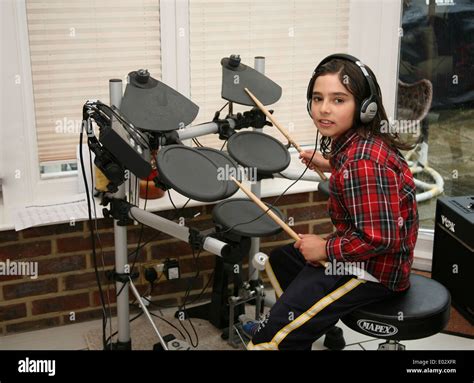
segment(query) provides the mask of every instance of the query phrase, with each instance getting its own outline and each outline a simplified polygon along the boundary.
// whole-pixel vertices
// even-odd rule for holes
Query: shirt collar
[[[331,149],[332,157],[335,158],[342,150],[345,147],[357,136],[357,131],[356,133],[355,129],[351,128],[346,132],[342,135],[338,137],[333,141],[331,145]]]

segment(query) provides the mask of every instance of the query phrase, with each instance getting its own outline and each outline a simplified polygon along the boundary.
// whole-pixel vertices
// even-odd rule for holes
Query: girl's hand
[[[316,266],[321,264],[319,262],[324,262],[328,260],[326,249],[326,241],[317,235],[311,234],[298,234],[301,239],[294,243],[294,247],[300,251],[303,255],[306,261]]]
[[[329,171],[331,170],[329,162],[329,160],[326,160],[321,154],[317,152],[313,154],[314,150],[309,149],[299,153],[299,159],[300,157],[302,163],[309,167],[309,169],[313,170],[314,171],[316,167],[322,171]],[[313,156],[313,158],[311,162],[310,161],[312,156]]]

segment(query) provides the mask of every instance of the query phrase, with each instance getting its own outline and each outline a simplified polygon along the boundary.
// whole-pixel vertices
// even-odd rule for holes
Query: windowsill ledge
[[[261,198],[278,196],[289,186],[295,181],[293,180],[278,178],[266,179],[261,181]],[[2,200],[0,200],[0,231],[14,230],[15,228],[13,217],[13,213],[5,208]],[[317,191],[318,187],[318,182],[300,180],[285,193],[287,195]],[[170,210],[174,208],[168,196],[166,195],[160,199],[148,200],[146,210],[152,212]],[[170,190],[171,197],[175,206],[180,209],[189,199],[173,190]],[[200,206],[217,203],[218,201],[207,203],[194,200],[190,200],[186,207]],[[71,201],[71,196],[54,196],[54,203],[65,203]],[[303,166],[292,161],[291,167],[295,170],[305,170]],[[243,192],[239,191],[229,198],[247,198]],[[102,207],[98,199],[95,199],[96,211],[101,213]],[[61,222],[48,223],[40,226],[45,226],[70,222],[68,220]],[[35,201],[35,205],[40,205],[44,203],[51,203],[51,201]],[[140,199],[139,207],[143,208],[145,201]],[[251,185],[248,181],[243,184],[250,189]],[[83,193],[81,198],[86,198]],[[81,195],[77,194],[76,199]],[[293,155],[293,161],[296,155]]]

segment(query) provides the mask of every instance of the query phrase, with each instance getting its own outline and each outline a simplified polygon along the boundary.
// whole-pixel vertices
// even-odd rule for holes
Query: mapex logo
[[[357,321],[357,324],[360,328],[369,333],[376,336],[391,336],[397,334],[398,330],[395,326],[375,321],[362,319],[362,320]]]
[[[453,222],[443,215],[441,215],[441,220],[443,225],[448,229],[454,233],[455,231],[454,226],[455,228],[455,223]]]

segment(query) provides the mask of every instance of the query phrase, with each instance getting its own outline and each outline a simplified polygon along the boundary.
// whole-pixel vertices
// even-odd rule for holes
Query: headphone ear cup
[[[311,106],[312,104],[312,94],[315,80],[314,77],[316,70],[316,68],[314,72],[313,70],[313,74],[308,84],[307,91],[307,95],[306,93],[307,99],[307,110],[310,117],[312,118]]]
[[[311,112],[312,99],[309,99],[307,102],[307,110],[310,117],[312,118],[312,110]]]
[[[378,107],[376,101],[371,98],[364,100],[360,109],[359,117],[361,122],[365,124],[370,123],[375,117],[377,113],[378,109]]]

